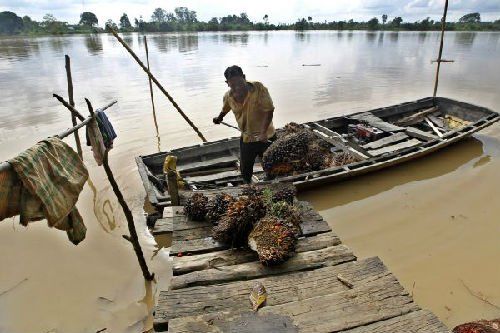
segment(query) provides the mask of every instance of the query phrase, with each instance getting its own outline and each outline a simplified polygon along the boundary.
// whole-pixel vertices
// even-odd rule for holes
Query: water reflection
[[[65,46],[69,44],[68,40],[63,37],[54,37],[48,39],[48,44],[54,53],[63,53],[64,49]]]
[[[366,34],[366,38],[368,42],[373,43],[375,41],[377,34],[376,32],[367,32]]]
[[[384,32],[380,32],[379,34],[378,41],[378,45],[381,46],[383,45],[384,37]]]
[[[133,47],[134,40],[133,35],[132,33],[126,33],[122,34],[122,39],[131,47]]]
[[[296,32],[295,35],[295,39],[298,41],[302,42],[306,41],[309,42],[310,40],[310,35],[306,32]]]
[[[478,33],[474,32],[460,32],[455,34],[455,43],[459,45],[463,46],[466,48],[472,48],[475,39]]]
[[[84,40],[88,53],[92,55],[98,55],[102,53],[103,51],[103,45],[101,37],[101,35],[95,34],[91,34],[86,36]]]
[[[185,35],[180,35],[178,41],[178,51],[182,53],[187,52],[194,51],[198,50],[198,35],[196,34],[189,34]]]
[[[39,42],[36,40],[25,38],[12,38],[4,39],[0,38],[0,58],[4,58],[15,61],[22,60],[31,56],[39,53]]]
[[[428,34],[427,32],[423,31],[424,32],[419,32],[418,35],[418,41],[420,44],[424,43],[427,38]]]
[[[249,38],[249,34],[247,33],[235,34],[231,33],[221,34],[221,38],[223,42],[234,45],[235,46],[246,46],[248,43]]]
[[[396,43],[398,42],[399,36],[399,32],[391,32],[388,34],[391,41],[391,42]]]

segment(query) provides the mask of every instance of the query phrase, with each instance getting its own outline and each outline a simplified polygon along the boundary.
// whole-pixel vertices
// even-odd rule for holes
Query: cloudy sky
[[[293,22],[300,17],[312,16],[314,21],[347,20],[351,18],[358,20],[367,20],[375,16],[379,17],[385,13],[391,18],[397,16],[403,17],[404,21],[413,21],[420,20],[428,16],[435,20],[440,18],[443,8],[444,0],[337,0],[255,0],[249,1],[225,0],[106,0],[0,0],[0,11],[8,10],[15,12],[21,16],[27,15],[37,20],[41,20],[45,13],[50,13],[60,20],[76,24],[79,20],[79,14],[83,11],[90,11],[96,14],[101,25],[108,19],[117,21],[123,12],[126,12],[131,20],[142,15],[148,21],[154,9],[158,6],[172,12],[175,7],[184,6],[196,11],[200,20],[206,21],[213,17],[218,17],[246,12],[252,21],[260,21],[265,14],[269,14],[269,19],[271,23]],[[450,0],[449,15],[450,20],[456,20],[463,15],[470,12],[480,12],[484,21],[500,19],[500,0]]]

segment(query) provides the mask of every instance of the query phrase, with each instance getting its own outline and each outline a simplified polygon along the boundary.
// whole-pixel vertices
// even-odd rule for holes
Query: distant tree
[[[47,32],[54,34],[61,34],[65,32],[66,26],[66,22],[61,22],[56,19],[52,14],[48,13],[43,16],[43,18],[42,27],[46,29]]]
[[[400,26],[403,21],[404,20],[400,17],[395,17],[392,22],[392,24],[396,27],[400,27]]]
[[[299,31],[303,31],[303,30],[307,29],[308,25],[308,23],[305,18],[301,18],[303,19],[298,19],[298,20],[294,25],[294,29]]]
[[[29,32],[34,32],[36,31],[38,27],[38,23],[37,22],[32,20],[29,16],[25,16],[22,18],[23,22],[23,30]]]
[[[207,26],[207,30],[213,31],[217,31],[219,28],[219,22],[217,18],[218,17],[213,17],[209,22],[208,20]]]
[[[93,27],[93,26],[98,24],[98,20],[95,14],[91,12],[82,12],[80,16],[80,20],[79,24],[88,26]]]
[[[5,12],[0,12],[0,34],[13,34],[18,32],[23,29],[23,19],[16,14],[12,12],[8,11],[3,11]]]
[[[375,17],[373,18],[367,22],[368,24],[368,29],[371,30],[376,30],[378,26],[379,22],[377,18]]]
[[[385,25],[386,21],[387,23],[387,18],[388,18],[387,14],[383,14],[382,17],[383,24]]]
[[[312,21],[312,17],[310,16],[309,15],[307,20],[310,22]]]
[[[118,27],[116,23],[115,23],[110,19],[108,19],[105,24],[105,31],[107,32],[111,32],[111,30],[113,30],[117,31],[118,29]]]
[[[120,28],[123,29],[128,29],[132,28],[132,26],[129,19],[127,14],[125,13],[124,12],[120,19]]]
[[[269,24],[268,19],[269,21],[269,17],[268,14],[265,14],[263,18],[264,24],[267,25]]]
[[[459,19],[459,22],[462,23],[479,23],[481,22],[480,13],[476,12],[474,13],[470,13],[463,16]]]
[[[151,17],[151,20],[156,23],[161,23],[166,22],[167,17],[167,13],[164,9],[160,8],[156,8],[153,13]]]
[[[177,20],[181,23],[193,23],[197,22],[197,15],[195,11],[191,11],[186,7],[178,7],[174,9],[174,10]]]

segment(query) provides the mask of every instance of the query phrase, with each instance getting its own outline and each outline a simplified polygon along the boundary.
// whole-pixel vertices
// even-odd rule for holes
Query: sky
[[[199,20],[206,21],[214,17],[219,17],[246,12],[251,20],[255,22],[262,21],[263,16],[267,14],[271,23],[293,23],[299,18],[311,16],[315,22],[353,19],[359,21],[366,21],[375,16],[379,18],[383,14],[387,14],[390,20],[397,16],[401,16],[405,22],[412,22],[429,17],[438,21],[442,15],[445,0],[303,0],[255,0],[249,1],[227,0],[103,0],[0,0],[0,11],[12,11],[21,16],[27,15],[36,20],[40,21],[46,13],[51,13],[59,20],[67,22],[71,24],[78,23],[80,12],[89,11],[96,14],[102,27],[109,18],[117,23],[123,12],[127,13],[131,21],[142,16],[148,22],[154,9],[160,7],[172,12],[175,7],[183,6],[196,11]],[[448,21],[455,21],[465,14],[472,12],[480,12],[483,21],[491,21],[500,19],[500,0],[450,0],[448,15]]]

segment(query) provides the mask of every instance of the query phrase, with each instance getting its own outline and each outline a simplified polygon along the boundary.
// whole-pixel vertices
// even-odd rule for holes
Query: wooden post
[[[73,108],[75,105],[74,100],[73,89],[73,85],[71,72],[70,57],[67,55],[65,55],[65,66],[67,78],[68,92],[69,103]],[[78,154],[82,160],[83,157],[82,150],[80,139],[78,133],[78,131],[75,131],[74,134],[77,150]],[[77,121],[76,116],[73,112],[72,115],[72,123],[73,127],[77,125]]]
[[[155,126],[157,139],[158,149],[159,153],[161,151],[161,147],[160,140],[159,129],[157,121],[155,109],[154,98],[152,82],[151,78],[148,76],[151,100],[153,113],[154,123]],[[147,64],[147,69],[150,70],[149,56],[147,40],[147,38],[144,34],[143,38],[145,47]]]
[[[167,180],[168,190],[171,200],[172,207],[173,206],[179,206],[180,204],[180,200],[178,191],[177,172],[173,170],[168,170],[167,173]]]
[[[132,243],[135,252],[144,277],[148,281],[154,280],[154,274],[150,273],[146,263],[142,249],[139,242],[137,233],[135,227],[133,216],[118,186],[108,162],[108,150],[106,149],[103,160],[103,166],[105,170],[106,174],[114,192],[122,208],[124,213],[127,220],[130,237],[124,235],[124,238]],[[89,111],[92,118],[94,117],[94,112],[91,104],[89,100],[85,98]]]
[[[129,53],[150,78],[160,90],[167,98],[171,102],[174,107],[181,115],[187,123],[188,123],[201,139],[203,142],[207,142],[206,138],[203,135],[199,130],[194,124],[180,108],[178,105],[170,95],[149,70],[137,56],[129,46],[123,40],[117,33],[115,30],[111,29],[111,31],[114,36],[122,45]]]
[[[439,53],[437,61],[437,67],[435,81],[433,96],[435,98],[437,93],[439,77],[440,67],[442,60],[442,55],[444,40],[445,27],[446,23],[446,19],[448,7],[448,0],[445,0],[445,4],[444,11],[442,19],[442,23],[441,36]]]

